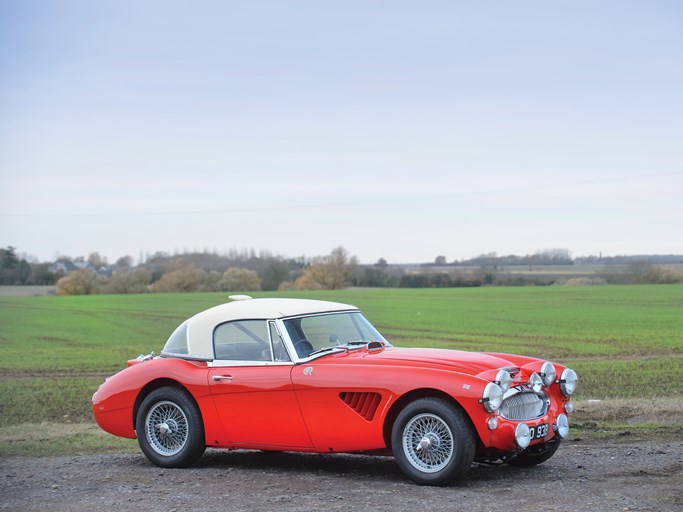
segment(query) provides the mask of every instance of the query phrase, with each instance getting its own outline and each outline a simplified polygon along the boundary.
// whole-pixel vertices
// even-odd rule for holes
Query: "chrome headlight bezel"
[[[489,412],[494,412],[498,410],[502,404],[503,400],[503,390],[498,384],[491,382],[486,385],[482,397],[482,403],[485,409]]]
[[[541,393],[543,386],[543,380],[540,375],[534,372],[530,377],[528,382],[528,386],[536,393]]]
[[[559,381],[561,393],[566,397],[569,397],[575,392],[578,379],[576,372],[569,368],[565,368],[562,373]]]
[[[540,371],[540,375],[542,379],[545,386],[549,386],[555,381],[557,374],[554,364],[549,361],[545,361],[542,365]]]
[[[510,388],[512,384],[512,379],[513,381],[511,374],[506,370],[502,369],[498,371],[498,372],[495,378],[495,383],[502,389],[503,393],[507,392]]]

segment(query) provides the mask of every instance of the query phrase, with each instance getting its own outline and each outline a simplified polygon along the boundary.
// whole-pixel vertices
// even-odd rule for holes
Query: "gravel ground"
[[[551,460],[534,468],[521,470],[508,466],[474,465],[464,480],[449,487],[421,487],[410,482],[400,473],[391,458],[354,455],[323,455],[209,450],[193,469],[168,470],[153,466],[140,454],[70,456],[47,458],[8,458],[0,461],[0,510],[98,511],[102,510],[233,511],[393,511],[402,510],[533,511],[683,511],[683,441],[649,442],[569,440]]]

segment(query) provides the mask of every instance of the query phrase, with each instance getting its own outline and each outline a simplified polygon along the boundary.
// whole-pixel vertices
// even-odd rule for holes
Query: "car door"
[[[343,355],[339,354],[324,357],[306,364],[296,366],[293,370],[292,379],[311,440],[317,450],[329,452],[372,450],[385,448],[383,429],[384,411],[391,396],[388,390],[380,386],[384,379],[368,369],[368,365],[355,365],[352,361],[360,356],[356,354]]]
[[[282,321],[283,332],[287,333],[295,349],[304,341],[315,350],[322,351],[317,359],[305,360],[310,352],[305,352],[292,371],[292,380],[311,441],[317,450],[328,452],[385,449],[383,430],[383,411],[391,395],[387,390],[380,387],[385,381],[371,365],[362,362],[369,351],[359,345],[347,345],[360,340],[383,339],[359,312],[322,314],[288,318]]]
[[[293,365],[274,323],[261,320],[246,320],[222,324],[214,331],[214,343],[215,359],[209,371],[208,382],[225,434],[227,445],[256,446],[286,448],[308,448],[312,446],[299,407],[292,383],[291,376]]]

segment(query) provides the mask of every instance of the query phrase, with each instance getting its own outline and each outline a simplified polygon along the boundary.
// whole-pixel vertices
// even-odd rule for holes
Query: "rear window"
[[[181,324],[172,334],[166,343],[163,350],[164,353],[172,354],[187,355],[189,354],[187,339],[187,334],[188,322],[186,321]]]

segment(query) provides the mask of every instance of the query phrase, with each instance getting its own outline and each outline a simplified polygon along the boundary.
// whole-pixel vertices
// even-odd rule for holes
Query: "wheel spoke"
[[[157,402],[152,406],[147,415],[145,423],[146,436],[151,447],[160,455],[169,456],[175,455],[183,449],[189,437],[188,421],[186,416],[182,409],[176,404],[170,401]]]
[[[443,419],[433,414],[421,414],[412,418],[407,424],[403,433],[403,449],[410,463],[420,471],[431,473],[441,470],[450,462],[453,456],[453,437],[450,429]]]

